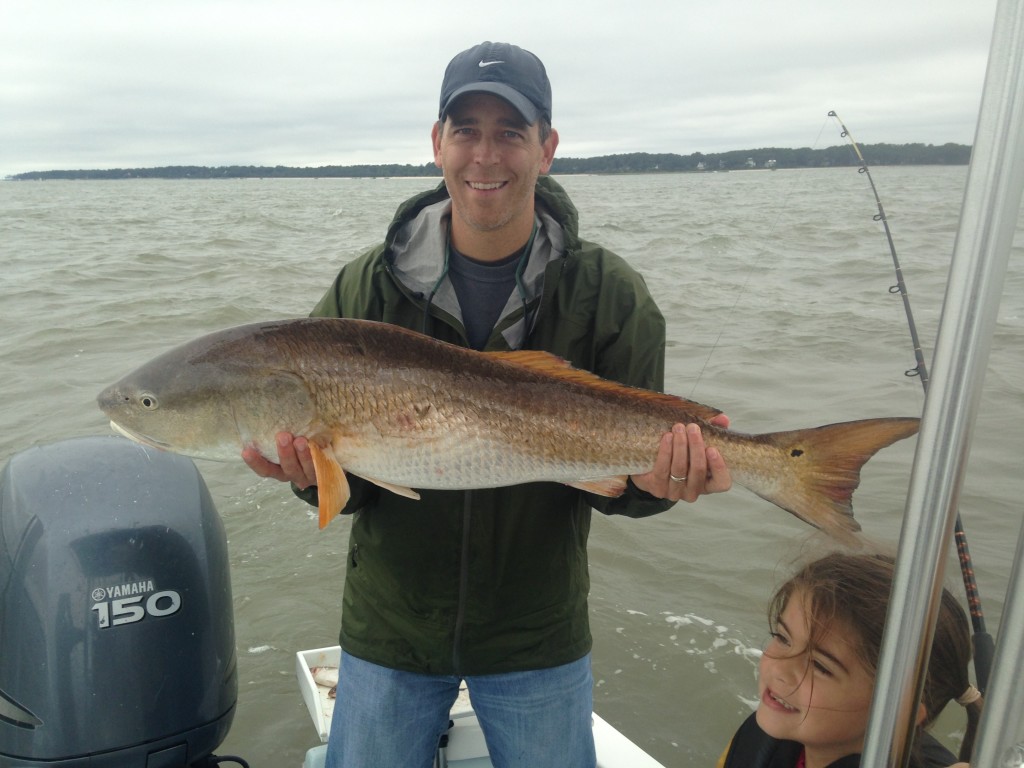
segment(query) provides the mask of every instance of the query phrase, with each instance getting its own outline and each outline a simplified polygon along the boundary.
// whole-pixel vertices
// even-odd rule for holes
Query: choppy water
[[[404,179],[347,180],[50,182],[0,184],[0,463],[32,445],[109,431],[93,398],[111,380],[173,344],[232,324],[306,314],[342,264],[379,239],[397,204],[430,182]],[[872,416],[919,414],[924,398],[919,380],[903,376],[914,363],[901,300],[888,292],[896,278],[866,179],[851,168],[687,175],[560,178],[580,208],[582,234],[617,251],[643,272],[668,319],[667,389],[725,409],[737,429],[756,432]],[[764,603],[791,558],[810,542],[806,525],[740,489],[642,521],[596,516],[591,542],[596,709],[667,766],[711,765],[755,699],[756,652],[765,637]],[[342,521],[319,533],[310,510],[277,483],[258,480],[241,465],[198,462],[224,520],[230,545],[240,675],[239,704],[233,729],[220,751],[245,755],[256,768],[297,766],[316,739],[294,679],[294,651],[336,643],[348,528]],[[995,635],[1021,519],[1024,428],[1024,228],[1011,259],[961,503],[990,631]],[[888,213],[926,356],[931,357],[966,175],[965,168],[877,168],[873,172]],[[913,439],[885,450],[869,463],[854,501],[857,517],[872,537],[896,541],[914,446]],[[939,738],[954,740],[960,717],[940,720]]]

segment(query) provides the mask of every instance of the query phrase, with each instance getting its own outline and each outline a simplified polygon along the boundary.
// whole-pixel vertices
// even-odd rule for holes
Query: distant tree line
[[[583,159],[569,158],[556,158],[550,173],[634,173],[736,170],[764,168],[800,168],[858,166],[860,162],[850,144],[822,149],[800,148],[766,148],[730,151],[721,153],[694,153],[690,155],[638,153],[613,155]],[[860,145],[866,163],[871,167],[885,165],[965,165],[970,161],[971,146],[950,143],[939,146],[916,143],[900,145],[888,144]]]
[[[772,168],[806,168],[860,165],[851,145],[840,145],[822,149],[800,148],[764,148],[713,153],[694,153],[689,155],[642,153],[619,154],[588,158],[555,158],[551,170],[551,174],[596,174],[723,171]],[[432,162],[421,165],[399,164],[306,167],[266,166],[168,166],[152,168],[34,171],[7,177],[14,180],[75,179],[86,180],[144,178],[175,179],[426,177],[438,177],[442,173]],[[970,161],[971,146],[950,143],[939,145],[914,143],[861,145],[862,155],[869,166],[896,165],[965,165]]]
[[[440,176],[442,172],[432,163],[422,165],[397,164],[307,167],[267,166],[168,166],[148,168],[120,168],[100,170],[61,170],[28,172],[9,176],[14,180],[48,180],[52,179],[93,180],[138,179],[229,179],[252,178],[318,178],[341,177],[363,178],[367,177],[426,176]]]

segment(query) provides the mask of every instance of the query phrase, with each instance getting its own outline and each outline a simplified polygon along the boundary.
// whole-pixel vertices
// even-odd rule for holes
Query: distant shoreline
[[[691,155],[640,153],[615,154],[589,158],[554,158],[551,175],[586,174],[690,173],[743,170],[858,166],[862,164],[849,144],[819,149],[764,148]],[[9,175],[5,179],[16,181],[63,180],[178,179],[306,178],[441,177],[441,172],[432,162],[421,165],[393,164],[305,167],[269,166],[167,166],[148,168],[130,168],[33,171]],[[971,146],[958,144],[933,145],[916,143],[899,145],[889,144],[859,145],[865,161],[869,166],[890,165],[967,165],[970,159]]]

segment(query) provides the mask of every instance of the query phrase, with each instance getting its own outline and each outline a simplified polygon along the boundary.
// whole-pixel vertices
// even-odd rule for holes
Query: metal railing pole
[[[933,361],[930,390],[926,398],[899,544],[891,599],[861,764],[868,767],[907,765],[910,743],[941,593],[945,557],[949,549],[962,481],[1006,270],[1024,189],[1024,0],[999,0],[973,151]]]
[[[1007,590],[1007,600],[1000,625],[993,663],[993,673],[986,696],[972,761],[973,766],[998,766],[1002,768],[1016,768],[1024,765],[1024,655],[1024,551],[1024,529],[1022,529],[1014,564]]]

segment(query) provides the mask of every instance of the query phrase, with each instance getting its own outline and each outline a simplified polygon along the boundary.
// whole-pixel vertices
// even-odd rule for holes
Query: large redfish
[[[103,391],[97,400],[117,431],[142,443],[199,458],[237,461],[244,446],[252,446],[276,462],[275,433],[285,431],[309,438],[316,466],[321,529],[339,512],[349,497],[347,471],[394,492],[418,499],[414,489],[471,489],[540,481],[560,482],[610,497],[622,493],[626,476],[651,470],[662,435],[678,422],[699,422],[707,444],[719,448],[735,481],[813,525],[835,534],[858,530],[850,502],[863,464],[878,450],[918,431],[918,418],[870,419],[792,431],[748,435],[706,423],[720,411],[679,397],[620,385],[575,368],[545,352],[482,353],[447,344],[390,324],[348,319],[307,318],[241,326],[204,336],[162,354]]]

